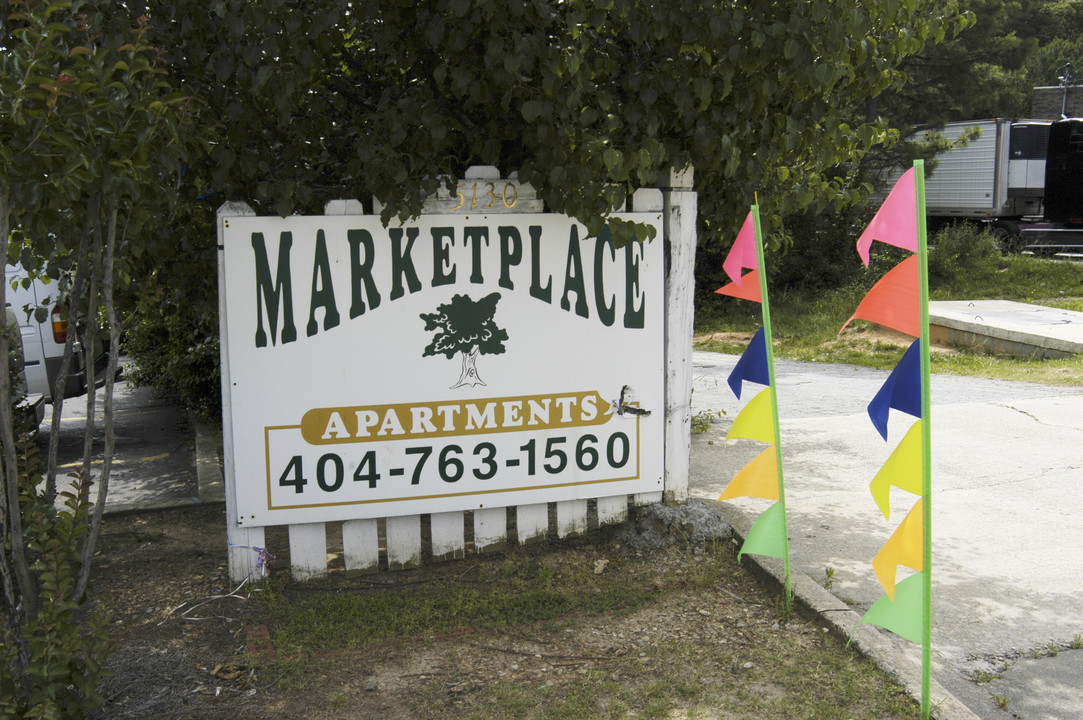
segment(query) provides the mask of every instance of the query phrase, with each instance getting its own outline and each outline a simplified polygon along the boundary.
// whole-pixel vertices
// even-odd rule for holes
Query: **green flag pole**
[[[931,582],[932,573],[931,560],[931,421],[930,413],[931,401],[930,383],[931,379],[930,356],[928,265],[927,234],[924,177],[924,160],[914,160],[914,169],[918,240],[920,302],[921,362],[921,405],[923,454],[923,573],[922,682],[921,714],[922,720],[928,720],[930,713],[932,597]]]
[[[785,610],[789,611],[792,598],[792,590],[788,536],[788,524],[786,520],[785,498],[776,383],[774,367],[773,342],[762,237],[758,203],[751,207],[759,272],[761,299],[761,308],[773,419],[774,445],[777,471],[779,502],[782,518],[781,526],[785,583]]]

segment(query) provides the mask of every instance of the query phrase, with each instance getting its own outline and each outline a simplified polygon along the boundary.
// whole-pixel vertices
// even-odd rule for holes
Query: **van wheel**
[[[990,228],[990,233],[994,239],[999,249],[1004,253],[1018,253],[1022,248],[1022,241],[1018,223],[1007,220],[994,222]]]

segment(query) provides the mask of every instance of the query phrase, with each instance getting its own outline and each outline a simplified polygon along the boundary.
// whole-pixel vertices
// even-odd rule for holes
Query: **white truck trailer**
[[[995,119],[948,123],[943,129],[928,132],[940,132],[949,141],[957,141],[967,130],[976,129],[979,135],[962,146],[950,149],[937,157],[935,167],[926,179],[926,206],[930,232],[948,222],[966,219],[989,222],[994,233],[1004,241],[1020,235],[1020,222],[1027,219],[1042,220],[1047,148],[1051,121]]]
[[[978,130],[977,136],[965,144],[940,154],[926,180],[926,209],[929,233],[934,232],[947,223],[968,220],[986,222],[1003,247],[1011,249],[1027,248],[1037,253],[1078,252],[1083,248],[1083,119],[1038,120],[991,119],[953,122],[927,132],[938,132],[951,141],[956,141],[968,130]]]

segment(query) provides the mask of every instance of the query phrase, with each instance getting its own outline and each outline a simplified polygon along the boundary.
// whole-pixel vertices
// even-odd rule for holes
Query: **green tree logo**
[[[487,385],[478,375],[476,361],[479,354],[499,354],[505,352],[504,341],[508,339],[507,332],[496,325],[493,319],[500,293],[493,293],[476,301],[465,295],[454,295],[450,303],[438,305],[436,313],[419,315],[426,322],[425,331],[438,331],[430,344],[424,349],[423,357],[441,353],[451,360],[458,352],[462,357],[462,368],[460,377],[452,389],[467,385]]]

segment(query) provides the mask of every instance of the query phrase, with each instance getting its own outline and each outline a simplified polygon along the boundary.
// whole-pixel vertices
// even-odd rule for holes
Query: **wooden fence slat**
[[[328,201],[325,205],[324,212],[325,215],[364,215],[364,208],[361,202],[355,199],[337,199]]]
[[[586,500],[572,500],[556,502],[557,526],[557,533],[559,538],[564,538],[573,535],[577,535],[585,533],[587,529],[587,509],[588,505]]]
[[[421,559],[421,520],[420,515],[390,517],[386,519],[386,541],[388,564],[389,570],[398,570],[419,567]]]
[[[548,533],[548,504],[544,503],[523,505],[517,507],[516,519],[518,542],[524,544],[536,539],[545,537]]]
[[[465,555],[464,516],[462,511],[442,513],[432,513],[430,519],[431,541],[433,560],[438,561],[463,558]]]
[[[474,541],[475,551],[479,553],[487,549],[495,550],[504,547],[507,542],[507,509],[502,507],[478,509],[473,512],[474,530]]]
[[[597,513],[599,525],[605,525],[619,523],[626,521],[628,517],[628,501],[626,495],[603,497],[597,499]]]
[[[632,495],[634,506],[638,507],[663,502],[664,493],[660,491],[658,492],[640,493]]]
[[[302,581],[327,576],[327,552],[326,529],[324,522],[289,525],[289,540],[292,578],[297,581]]]
[[[373,519],[343,521],[342,526],[343,551],[346,571],[376,572],[379,567],[379,554],[378,521]]]

